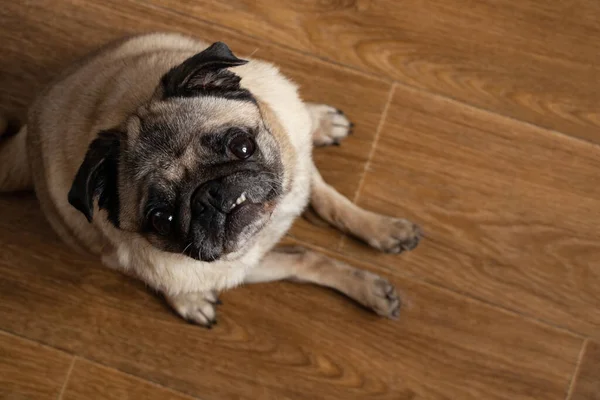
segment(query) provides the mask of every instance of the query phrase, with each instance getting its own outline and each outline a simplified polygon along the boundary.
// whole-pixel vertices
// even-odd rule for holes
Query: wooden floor
[[[329,103],[344,110],[357,125],[356,133],[338,148],[317,149],[317,161],[328,181],[360,205],[387,214],[407,217],[421,224],[428,235],[416,252],[399,256],[381,255],[330,229],[298,222],[287,240],[322,249],[333,256],[388,276],[401,290],[405,306],[400,321],[381,320],[334,293],[317,287],[280,283],[243,287],[223,294],[218,326],[209,331],[184,323],[141,284],[101,267],[97,261],[74,256],[53,234],[31,194],[0,196],[0,398],[5,399],[407,399],[555,399],[600,400],[600,2],[593,0],[441,0],[415,1],[379,0],[230,0],[4,0],[0,9],[0,111],[21,117],[37,91],[63,67],[108,40],[137,32],[172,29],[212,41],[223,40],[241,57],[250,55],[275,62],[301,85],[305,99]]]

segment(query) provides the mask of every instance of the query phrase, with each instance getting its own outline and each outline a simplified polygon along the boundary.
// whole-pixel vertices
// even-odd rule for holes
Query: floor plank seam
[[[378,123],[372,145],[370,150],[358,184],[358,186],[353,197],[352,201],[356,203],[360,196],[361,191],[364,184],[365,179],[372,162],[381,134],[381,132],[385,123],[390,105],[397,85],[397,83],[393,83],[390,87],[387,98]]]
[[[453,97],[435,92],[411,85],[401,81],[394,80],[393,82],[397,85],[409,90],[423,93],[454,104],[458,106],[467,108],[490,115],[494,115],[498,117],[503,118],[511,122],[542,130],[566,139],[570,139],[589,145],[600,148],[600,144],[583,138],[559,131],[555,129],[517,118],[506,114],[493,111],[492,110],[468,103],[462,101]]]
[[[76,354],[64,350],[60,348],[55,347],[39,341],[34,340],[26,336],[21,335],[17,333],[5,330],[4,328],[0,328],[0,335],[6,335],[4,336],[14,337],[29,343],[35,344],[47,349],[65,354],[71,356],[76,356]]]
[[[381,133],[386,120],[389,108],[396,90],[397,83],[392,83],[389,90],[386,101],[379,120],[370,150],[355,192],[353,197],[352,202],[356,204],[360,196],[367,175],[378,144]],[[343,234],[340,238],[336,247],[336,250],[340,251],[345,242],[347,235]]]
[[[569,383],[565,400],[571,400],[576,386],[578,374],[579,374],[582,362],[586,352],[587,346],[590,340],[586,338],[583,343],[580,350],[575,368],[572,376]]]
[[[53,351],[59,352],[72,357],[72,360],[66,375],[65,380],[58,395],[57,400],[61,400],[63,395],[67,388],[68,383],[77,360],[83,360],[90,363],[128,376],[139,381],[145,382],[173,393],[190,399],[191,400],[202,400],[185,393],[184,393],[163,385],[154,381],[149,380],[130,373],[87,358],[80,354],[69,352],[57,347],[52,346],[15,333],[0,329],[0,335],[3,335],[17,338],[26,342],[34,344]]]
[[[68,386],[68,381],[69,383],[70,378],[78,357],[77,355],[74,355],[72,359],[63,384],[59,393],[57,400],[62,400],[65,392]]]

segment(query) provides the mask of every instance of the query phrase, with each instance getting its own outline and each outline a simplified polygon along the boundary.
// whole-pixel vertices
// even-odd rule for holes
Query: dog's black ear
[[[108,210],[109,220],[118,227],[118,168],[120,143],[122,134],[119,130],[107,130],[99,133],[98,137],[91,142],[84,159],[75,177],[68,195],[68,202],[78,210],[91,222],[93,215],[93,200],[97,197],[99,207]]]
[[[188,97],[202,95],[218,95],[222,97],[232,97],[236,98],[250,95],[247,91],[239,88],[240,77],[229,71],[225,68],[239,66],[247,63],[248,61],[237,58],[231,51],[227,45],[221,42],[216,42],[205,50],[193,56],[174,68],[164,75],[161,81],[164,98],[173,97]]]

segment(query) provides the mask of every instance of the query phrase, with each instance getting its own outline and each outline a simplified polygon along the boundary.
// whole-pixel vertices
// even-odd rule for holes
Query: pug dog
[[[318,284],[335,289],[382,316],[396,319],[401,304],[395,289],[385,278],[299,247],[275,247],[307,205],[326,222],[384,252],[397,253],[417,247],[422,231],[410,221],[380,215],[361,209],[324,182],[312,160],[313,145],[334,145],[351,132],[352,124],[342,112],[329,105],[302,102],[295,85],[268,62],[238,59],[224,43],[218,42],[211,45],[174,33],[152,33],[128,38],[108,45],[72,66],[41,92],[29,110],[27,123],[17,132],[7,128],[6,118],[1,122],[5,136],[0,142],[0,191],[35,190],[44,214],[60,237],[73,248],[98,256],[105,265],[141,280],[160,293],[181,317],[207,328],[214,325],[219,292],[246,283],[286,280]]]

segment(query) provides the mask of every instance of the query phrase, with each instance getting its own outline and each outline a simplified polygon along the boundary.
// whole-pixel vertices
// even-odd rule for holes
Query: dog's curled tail
[[[25,125],[19,129],[18,124],[0,115],[0,192],[7,192],[29,190],[33,187],[29,164],[27,159],[26,142],[27,130]]]

